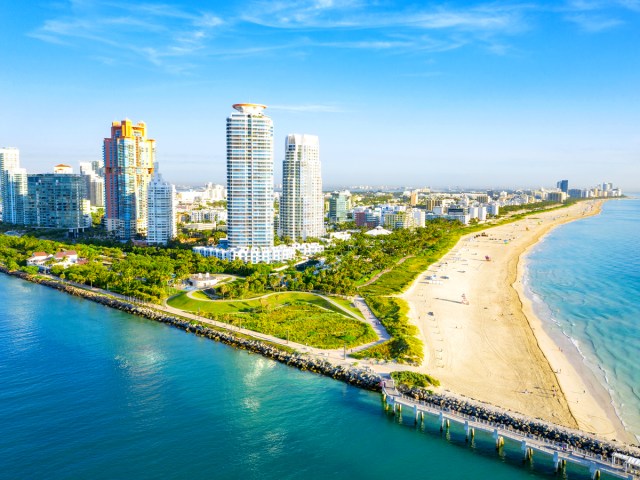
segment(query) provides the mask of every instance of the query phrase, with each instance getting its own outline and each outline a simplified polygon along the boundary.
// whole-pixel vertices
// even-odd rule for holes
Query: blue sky
[[[640,0],[587,0],[470,2],[310,1],[156,1],[92,0],[0,1],[0,145],[20,147],[23,166],[31,172],[48,171],[55,163],[100,159],[103,137],[109,134],[111,121],[127,118],[146,121],[150,136],[157,140],[157,158],[166,177],[176,183],[225,181],[225,119],[235,102],[265,103],[275,124],[276,168],[279,177],[286,133],[308,133],[320,135],[324,185],[376,184],[448,187],[555,186],[555,181],[567,177],[571,186],[588,186],[607,179],[627,189],[640,190]]]

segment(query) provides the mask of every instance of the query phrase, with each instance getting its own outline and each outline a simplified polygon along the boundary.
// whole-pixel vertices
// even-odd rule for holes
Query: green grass
[[[400,293],[410,286],[417,276],[426,270],[429,266],[442,258],[459,240],[461,234],[453,235],[440,239],[437,243],[421,254],[407,259],[400,264],[393,267],[390,271],[383,274],[373,283],[365,287],[360,288],[359,293],[364,296],[373,296],[388,295]]]
[[[350,300],[341,297],[335,296],[330,296],[329,298],[351,312],[359,318],[363,319],[362,314],[358,308],[354,306]]]
[[[354,319],[322,297],[302,292],[283,292],[260,299],[227,301],[202,301],[189,298],[185,292],[168,300],[169,305],[186,311],[197,312],[209,318],[269,335],[318,348],[333,349],[345,346],[349,348],[375,341],[377,337],[370,325]]]
[[[405,385],[410,388],[416,387],[425,388],[431,386],[440,386],[439,380],[427,374],[408,371],[395,371],[390,374],[392,378],[396,383]]]
[[[297,302],[303,302],[341,314],[346,316],[346,313],[336,306],[321,297],[309,293],[299,292],[286,292],[273,294],[263,298],[259,298],[240,300],[216,300],[218,301],[192,299],[185,292],[177,296],[170,298],[167,303],[172,307],[192,312],[207,312],[219,314],[232,313],[248,313],[258,308],[269,308],[273,309]]]
[[[195,298],[195,299],[204,300],[210,300],[210,298],[203,292],[199,290],[196,290],[191,293],[191,296]]]
[[[407,317],[408,309],[407,303],[402,299],[390,297],[367,297],[365,301],[392,337],[389,341],[383,343],[353,354],[354,358],[372,358],[388,360],[395,360],[399,362],[418,365],[423,362],[423,342],[416,337],[418,331],[417,327],[409,322]]]

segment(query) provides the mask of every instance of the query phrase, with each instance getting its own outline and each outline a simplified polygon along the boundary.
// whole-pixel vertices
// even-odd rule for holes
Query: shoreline
[[[140,317],[166,324],[175,328],[222,343],[237,349],[246,350],[302,371],[308,371],[343,382],[356,387],[377,392],[381,392],[383,377],[377,372],[363,370],[353,365],[336,364],[326,359],[319,359],[294,351],[286,351],[260,339],[237,335],[229,330],[203,324],[199,322],[193,323],[188,319],[116,298],[103,293],[98,293],[57,281],[38,278],[19,271],[10,271],[0,265],[0,273],[26,281],[40,285],[114,309]],[[462,422],[467,414],[500,428],[508,428],[526,438],[533,436],[548,442],[564,442],[564,445],[581,452],[585,455],[601,455],[601,459],[610,459],[614,453],[621,453],[625,455],[640,455],[638,447],[624,442],[607,440],[580,430],[568,428],[488,403],[446,391],[435,393],[422,389],[408,389],[403,391],[447,414],[457,416]]]
[[[584,431],[593,432],[610,439],[616,439],[633,443],[638,441],[636,435],[628,429],[616,408],[611,393],[587,363],[587,359],[579,349],[572,338],[561,331],[553,332],[549,319],[536,312],[534,294],[543,306],[547,307],[543,299],[538,297],[531,289],[527,274],[528,254],[555,228],[572,221],[601,214],[603,201],[599,201],[592,213],[559,224],[545,232],[541,237],[522,252],[518,263],[516,280],[512,285],[520,298],[524,314],[529,322],[540,347],[554,372],[579,428]]]
[[[530,215],[514,222],[463,236],[452,250],[418,277],[402,296],[410,305],[409,317],[419,328],[425,343],[425,361],[421,368],[440,379],[444,387],[454,392],[551,422],[627,443],[635,443],[636,439],[627,430],[613,407],[610,394],[594,377],[590,383],[588,373],[574,366],[547,333],[522,288],[526,253],[553,229],[563,224],[599,213],[603,200],[596,200],[577,204],[564,209]],[[438,281],[425,280],[425,276],[437,275]]]

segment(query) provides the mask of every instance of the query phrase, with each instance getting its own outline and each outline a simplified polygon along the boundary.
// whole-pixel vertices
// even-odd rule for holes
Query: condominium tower
[[[166,245],[168,241],[176,237],[177,233],[176,218],[176,195],[175,186],[164,180],[158,169],[158,165],[156,162],[154,175],[148,187],[147,208],[148,215],[147,236],[147,243],[151,245]]]
[[[273,151],[273,124],[271,119],[263,113],[266,106],[257,104],[244,103],[232,105],[236,111],[227,118],[227,207],[228,215],[227,230],[229,247],[273,247],[274,228],[273,187],[273,170],[274,166]]]
[[[86,198],[86,184],[82,174],[63,173],[70,171],[56,166],[53,173],[37,174],[28,175],[27,182],[27,197],[25,207],[25,224],[40,227],[76,230],[91,227],[90,203]]]
[[[5,147],[0,149],[0,205],[2,205],[2,200],[4,193],[4,172],[7,170],[11,170],[15,168],[19,168],[19,149],[14,147]]]
[[[96,161],[91,162],[81,162],[79,165],[81,174],[82,174],[86,184],[86,198],[89,200],[92,207],[104,208],[105,187],[104,178],[104,169],[100,162]]]
[[[119,239],[132,239],[138,234],[146,235],[147,225],[147,189],[153,173],[153,166],[155,158],[155,140],[146,138],[146,125],[143,121],[134,126],[130,120],[126,119],[121,122],[112,122],[111,136],[104,139],[105,192],[106,206],[106,224],[107,230],[114,232]]]
[[[351,193],[346,190],[345,191],[335,192],[332,193],[329,199],[329,220],[336,223],[346,222],[348,218],[348,213],[351,208]]]
[[[3,197],[2,201],[3,207],[3,222],[23,225],[25,222],[25,214],[27,199],[27,171],[23,168],[16,167],[14,168],[6,169],[2,172],[3,176]]]
[[[283,191],[280,206],[280,222],[281,234],[294,240],[303,239],[310,237],[321,237],[324,233],[324,198],[322,192],[321,166],[319,156],[319,142],[317,136],[305,134],[289,134],[285,142],[285,156],[283,164]]]

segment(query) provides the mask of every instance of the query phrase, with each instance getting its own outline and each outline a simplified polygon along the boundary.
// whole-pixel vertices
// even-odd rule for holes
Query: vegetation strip
[[[243,336],[227,331],[206,326],[196,321],[192,321],[146,307],[127,302],[122,300],[75,287],[59,282],[38,277],[19,271],[11,271],[0,265],[0,272],[45,286],[141,317],[167,324],[197,335],[209,338],[234,347],[252,352],[305,371],[306,370],[336,379],[361,388],[374,391],[380,391],[380,376],[354,367],[335,365],[324,359],[319,359],[282,349],[281,346]]]
[[[376,374],[352,367],[332,365],[328,360],[314,358],[294,352],[284,350],[279,346],[201,324],[121,300],[31,275],[21,271],[11,271],[0,264],[0,272],[18,278],[45,286],[138,316],[170,325],[188,332],[204,337],[275,360],[303,371],[308,371],[336,379],[357,387],[373,391],[381,391],[381,377]],[[397,389],[410,397],[424,402],[448,412],[469,415],[492,423],[503,428],[507,426],[516,431],[526,434],[534,434],[551,440],[564,442],[575,448],[579,448],[609,457],[616,452],[632,456],[636,453],[577,431],[573,431],[526,417],[464,400],[445,393],[436,393],[420,388],[408,388],[401,383]]]

